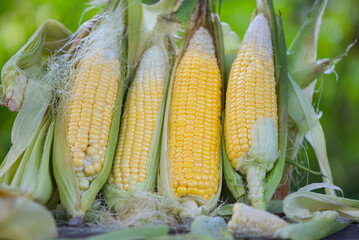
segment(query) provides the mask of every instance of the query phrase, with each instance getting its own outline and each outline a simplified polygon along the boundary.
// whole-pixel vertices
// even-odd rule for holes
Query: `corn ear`
[[[101,15],[97,26],[83,39],[75,52],[70,85],[73,94],[68,102],[66,96],[61,96],[59,111],[56,118],[53,154],[53,166],[55,179],[58,187],[61,202],[69,217],[69,223],[75,225],[81,222],[86,212],[91,208],[96,196],[108,178],[111,168],[116,146],[121,116],[121,108],[124,92],[125,78],[123,60],[125,55],[123,38],[124,28],[124,7],[122,1],[109,1],[107,11]],[[70,128],[83,122],[75,120],[77,105],[82,109],[82,101],[89,99],[90,103],[84,103],[84,116],[88,117],[87,111],[94,109],[93,119],[98,119],[95,115],[96,109],[91,103],[95,103],[95,96],[111,97],[105,106],[96,101],[98,108],[105,107],[106,111],[98,113],[106,115],[106,122],[101,119],[91,122],[104,128],[100,143],[102,147],[93,156],[95,148],[99,146],[98,140],[92,141],[97,135],[92,138],[92,132],[84,135],[74,134]],[[99,87],[96,93],[81,93],[84,85],[89,84],[89,88],[94,84],[105,84],[105,77],[108,81],[109,87]],[[108,93],[101,93],[100,89],[108,90]],[[103,78],[99,83],[101,74]],[[78,155],[84,157],[79,159]],[[108,36],[105,40],[104,35]]]
[[[122,118],[119,140],[112,169],[112,172],[108,182],[104,188],[104,195],[107,201],[108,205],[118,211],[130,201],[136,192],[146,192],[150,193],[154,190],[157,179],[157,173],[160,154],[160,145],[162,130],[164,109],[167,96],[169,64],[168,53],[163,46],[155,45],[146,50],[138,67],[136,76],[131,85],[127,94],[124,107],[124,114]],[[140,152],[135,146],[129,143],[132,142],[141,142],[141,146],[148,145],[149,148]],[[138,118],[142,113],[145,120],[146,124],[139,130],[142,120]],[[145,88],[143,99],[137,94]],[[151,112],[145,107],[148,103],[153,107]],[[133,171],[131,167],[136,167]],[[131,174],[127,176],[127,171]],[[135,107],[134,101],[137,102]],[[141,133],[141,129],[145,131]]]
[[[8,107],[12,111],[19,111],[22,105],[26,89],[28,82],[32,80],[32,75],[40,70],[41,66],[51,54],[55,53],[55,51],[63,47],[71,33],[64,25],[54,20],[48,20],[43,23],[27,42],[3,67],[1,73],[1,79],[2,83],[0,86],[0,104]]]
[[[168,95],[163,129],[161,158],[158,182],[159,193],[165,196],[171,203],[175,213],[179,213],[181,217],[192,217],[210,212],[216,206],[219,196],[222,184],[222,169],[220,153],[220,113],[221,115],[219,93],[223,90],[221,86],[223,81],[221,71],[222,64],[218,63],[216,58],[215,51],[219,54],[220,49],[217,45],[222,40],[218,36],[220,29],[218,19],[214,20],[207,14],[209,10],[208,1],[199,1],[194,10],[178,57],[175,62],[170,82]],[[183,148],[178,144],[178,148],[184,158],[182,163],[181,157],[174,155],[174,150],[177,146],[175,139],[175,134],[181,138],[181,125],[180,111],[186,108],[181,108],[181,104],[179,96],[179,84],[185,84],[187,75],[189,76],[192,70],[192,56],[194,59],[198,55],[198,59],[193,61],[194,65],[202,60],[202,67],[196,70],[196,66],[193,67],[194,76],[202,76],[208,71],[212,74],[208,81],[212,81],[209,85],[217,87],[211,93],[215,93],[216,97],[213,101],[212,108],[219,111],[209,117],[217,127],[208,129],[214,133],[218,133],[213,142],[209,140],[210,145],[214,147],[213,154],[213,158],[209,158],[211,162],[205,163],[207,158],[198,156],[198,151],[205,151],[195,148],[190,157],[188,147],[201,148],[202,142],[206,144],[208,139],[201,140],[192,145],[187,143],[183,144]],[[210,168],[213,175],[208,174],[202,178],[198,179],[199,175],[206,175],[206,173],[201,173],[200,167],[195,166],[191,169],[189,165],[194,164],[194,158],[204,163],[203,172]],[[205,27],[213,24],[217,24],[217,28],[213,28],[216,44],[213,44],[213,38]],[[197,82],[203,81],[203,78],[189,81],[193,88]],[[202,103],[197,106],[200,112],[210,108],[205,108]],[[211,181],[206,181],[206,186],[207,192],[202,187],[205,177]],[[176,169],[182,165],[185,170],[179,174]],[[196,110],[191,110],[190,105],[188,113],[190,115],[196,114]],[[212,132],[205,132],[203,136],[211,136]],[[183,138],[188,138],[197,133],[190,133]],[[202,99],[199,92],[203,90],[193,92],[194,95],[197,92],[200,99]],[[206,84],[205,82],[197,85],[202,88]],[[189,179],[193,175],[198,180]],[[195,129],[190,126],[188,130]],[[216,149],[218,149],[218,159],[217,154]],[[214,188],[209,188],[208,184]],[[177,126],[178,131],[174,130]],[[191,120],[187,123],[190,125]],[[212,70],[208,70],[210,66]],[[182,184],[186,182],[185,186]],[[197,189],[196,185],[198,181]]]

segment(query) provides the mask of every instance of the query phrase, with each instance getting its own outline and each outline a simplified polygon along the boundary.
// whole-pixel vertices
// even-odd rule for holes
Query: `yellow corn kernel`
[[[207,30],[201,27],[195,33],[190,41],[189,45],[176,70],[171,99],[171,107],[169,141],[170,163],[172,169],[179,169],[183,172],[172,171],[172,176],[174,193],[178,197],[182,197],[188,194],[193,195],[201,196],[208,200],[214,197],[218,190],[219,180],[219,174],[221,131],[221,78],[219,69],[214,50],[213,40]],[[203,167],[200,172],[195,171],[192,165],[203,165],[213,166],[213,172]],[[201,179],[207,184],[200,184]]]

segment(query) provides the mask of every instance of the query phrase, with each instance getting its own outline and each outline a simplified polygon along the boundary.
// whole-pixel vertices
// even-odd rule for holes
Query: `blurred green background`
[[[326,136],[329,159],[332,167],[335,184],[343,189],[346,197],[359,199],[359,129],[358,125],[359,121],[359,65],[359,48],[357,43],[349,53],[335,68],[338,78],[333,74],[322,77],[318,82],[315,103],[323,113],[321,120]],[[90,18],[98,10],[94,9],[82,13],[89,6],[85,0],[70,1],[66,0],[14,0],[0,2],[0,66],[3,66],[8,59],[19,50],[19,49],[42,23],[48,18],[52,18],[61,22],[72,31],[76,31],[80,23]],[[348,45],[359,38],[359,5],[357,0],[338,1],[330,0],[324,15],[319,39],[318,58],[329,58],[343,53]],[[286,36],[287,46],[292,42],[306,14],[314,1],[308,0],[274,0],[275,9],[281,11]],[[255,0],[222,0],[221,19],[230,24],[233,30],[242,38],[251,18],[255,5]],[[0,163],[5,156],[11,145],[10,140],[11,127],[16,115],[4,107],[0,107]],[[317,169],[317,165],[313,163],[315,156],[309,146],[306,152],[311,160],[310,168]],[[310,181],[319,181],[319,178],[310,178]]]

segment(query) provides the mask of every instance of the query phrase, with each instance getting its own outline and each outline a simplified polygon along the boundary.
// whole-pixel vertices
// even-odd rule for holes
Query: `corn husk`
[[[196,5],[194,6],[191,18],[187,26],[187,30],[181,43],[180,52],[174,64],[169,86],[168,95],[166,106],[163,130],[161,155],[159,175],[158,178],[158,187],[160,194],[163,194],[169,201],[172,204],[173,212],[178,213],[182,217],[189,217],[191,218],[203,214],[209,213],[217,204],[220,195],[222,184],[222,159],[220,159],[220,165],[219,169],[220,173],[219,187],[215,197],[209,200],[193,195],[189,195],[179,198],[176,197],[173,190],[169,153],[169,126],[171,98],[175,72],[179,63],[185,52],[191,37],[196,30],[204,24],[205,28],[209,27],[210,33],[214,36],[217,58],[221,72],[223,73],[223,61],[221,57],[223,52],[221,41],[222,41],[219,18],[214,16],[214,8],[213,4],[203,0],[204,1],[198,1]],[[222,87],[225,75],[221,74],[222,78]],[[212,12],[212,15],[208,14],[211,8]]]
[[[124,22],[125,10],[123,2],[115,0],[108,2],[104,12],[88,22],[84,24],[86,30],[88,26],[91,26],[87,37],[76,39],[71,44],[75,46],[75,50],[69,65],[65,70],[70,78],[69,84],[65,88],[70,89],[72,85],[73,75],[76,70],[77,63],[89,53],[94,53],[103,49],[110,52],[119,59],[121,68],[119,70],[119,83],[114,113],[113,111],[110,134],[108,140],[104,163],[102,169],[89,184],[86,191],[80,190],[80,185],[83,181],[77,178],[75,172],[69,147],[67,140],[66,123],[66,113],[68,100],[67,91],[60,93],[60,103],[56,118],[53,154],[53,166],[55,179],[59,190],[61,203],[68,214],[70,220],[70,224],[78,224],[82,221],[85,214],[92,206],[97,194],[105,183],[109,175],[111,168],[117,141],[121,114],[121,109],[124,93],[124,87],[127,82],[125,75],[124,61],[126,52],[124,38]],[[108,38],[102,38],[105,34]]]
[[[346,52],[334,58],[317,60],[317,53],[318,37],[323,14],[327,4],[327,0],[316,0],[311,10],[296,37],[288,50],[289,73],[291,74],[290,92],[296,92],[290,96],[289,106],[291,110],[289,113],[290,118],[289,125],[290,130],[289,139],[290,145],[288,155],[290,159],[295,159],[305,137],[312,146],[315,151],[320,168],[323,175],[323,182],[333,183],[332,175],[328,159],[325,140],[324,132],[319,121],[319,117],[314,109],[311,105],[317,78],[324,73],[331,73],[336,63],[340,61],[347,53],[352,45],[347,48]],[[335,193],[331,188],[325,189],[327,194],[335,195]]]
[[[287,105],[287,83],[286,52],[285,42],[280,17],[276,17],[274,13],[273,4],[271,1],[257,1],[257,9],[253,18],[259,13],[263,13],[268,20],[271,30],[272,42],[274,50],[275,76],[277,84],[279,131],[278,137],[275,129],[274,122],[263,119],[256,122],[252,130],[253,134],[258,141],[254,144],[243,158],[249,158],[250,161],[245,160],[245,166],[238,165],[236,169],[233,168],[226,153],[225,144],[223,140],[222,148],[222,152],[224,163],[224,175],[229,189],[235,198],[239,201],[243,201],[247,202],[248,193],[244,187],[243,178],[242,174],[235,171],[239,170],[243,172],[243,168],[254,168],[251,174],[247,174],[247,184],[254,186],[258,186],[258,188],[250,190],[250,198],[258,208],[265,208],[271,198],[281,179],[284,167],[285,159],[287,131],[286,125]],[[261,167],[255,166],[259,160]],[[264,159],[272,159],[270,162]],[[278,148],[280,152],[278,159]],[[229,69],[227,67],[227,77]],[[234,50],[236,47],[230,47]]]
[[[134,77],[137,64],[138,64],[140,59],[144,52],[148,47],[148,42],[153,40],[153,35],[157,27],[159,18],[169,16],[170,12],[175,9],[175,5],[178,0],[161,0],[154,4],[150,5],[145,4],[138,1],[132,0],[128,0],[128,62],[130,78],[131,80]]]
[[[320,220],[336,220],[339,216],[350,220],[359,221],[359,200],[354,200],[341,197],[327,195],[320,193],[312,192],[315,190],[323,188],[328,188],[342,192],[340,188],[334,185],[327,183],[313,183],[302,188],[286,197],[283,202],[283,208],[284,212],[291,220],[299,222],[313,220],[313,219]]]
[[[45,204],[49,201],[54,192],[54,185],[51,168],[51,153],[54,128],[54,120],[51,120],[49,114],[46,114],[41,123],[42,126],[38,130],[34,137],[25,151],[13,165],[9,169],[0,180],[1,185],[9,187],[13,189],[17,189],[25,193],[26,196],[40,203]],[[7,161],[7,158],[5,158],[4,165]]]
[[[347,227],[351,222],[339,222],[324,220],[314,220],[302,223],[290,224],[287,226],[276,231],[276,233],[279,237],[283,239],[304,240],[315,240],[324,238]]]
[[[6,188],[0,187],[0,239],[17,239],[32,240],[51,239],[57,236],[56,224],[50,212],[48,211],[42,206],[25,197],[20,193]]]
[[[41,65],[57,50],[63,47],[71,33],[65,26],[58,22],[50,19],[44,22],[31,37],[25,45],[3,66],[1,73],[1,79],[2,83],[0,86],[0,104],[8,107],[12,111],[19,111],[22,105],[25,95],[25,91],[29,82],[33,79],[33,75],[40,71]]]
[[[288,218],[299,223],[292,224],[277,231],[277,234],[282,238],[288,238],[296,240],[309,239],[321,239],[345,228],[353,221],[359,221],[359,201],[341,197],[313,192],[313,190],[324,188],[342,192],[340,188],[330,183],[313,183],[302,188],[286,197],[283,202],[283,208],[284,212]]]
[[[11,136],[12,145],[0,167],[0,185],[5,185],[26,192],[27,196],[41,203],[45,204],[52,196],[54,189],[54,185],[51,168],[51,154],[54,125],[52,118],[53,109],[56,105],[54,100],[55,89],[57,85],[57,80],[53,78],[53,63],[46,62],[45,66],[31,76],[26,88],[24,101],[13,125]]]

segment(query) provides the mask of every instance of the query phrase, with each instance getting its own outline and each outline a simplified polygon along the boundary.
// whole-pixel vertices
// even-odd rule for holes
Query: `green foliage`
[[[359,128],[357,124],[359,120],[359,83],[358,79],[359,73],[359,48],[357,43],[349,52],[348,56],[338,63],[335,69],[338,76],[337,82],[335,74],[326,75],[319,80],[317,86],[318,91],[315,95],[314,100],[315,106],[319,106],[323,114],[321,121],[326,137],[329,160],[333,170],[334,183],[343,189],[346,197],[359,199],[358,175],[359,167],[358,147],[359,143]],[[0,66],[2,67],[9,58],[16,53],[19,49],[43,22],[48,18],[52,18],[61,22],[72,31],[76,31],[80,23],[88,19],[95,13],[97,9],[90,10],[83,15],[83,10],[89,6],[85,0],[78,1],[58,0],[17,0],[15,1],[2,1],[0,11]],[[329,58],[343,53],[348,45],[359,38],[359,6],[355,0],[339,1],[330,0],[323,17],[323,23],[319,37],[318,58]],[[309,10],[313,1],[291,0],[293,1],[274,0],[275,9],[281,11],[287,44],[289,46],[296,34],[306,14]],[[255,1],[222,0],[221,17],[222,21],[229,23],[232,29],[242,38],[244,33],[248,26],[255,7]],[[11,129],[16,113],[12,113],[4,107],[0,107],[0,163],[5,156],[11,145],[10,140]],[[315,163],[315,156],[312,150],[308,147],[308,155],[310,160],[310,167],[318,171],[318,167]],[[320,177],[312,177],[309,181],[321,181]]]

